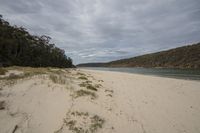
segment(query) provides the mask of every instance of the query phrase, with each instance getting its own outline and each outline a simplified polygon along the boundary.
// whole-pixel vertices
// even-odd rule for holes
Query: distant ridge
[[[131,58],[123,59],[109,62],[105,63],[90,63],[76,65],[79,67],[143,67],[150,68],[148,67],[155,68],[153,67],[172,68],[191,69],[200,69],[200,43],[198,43],[196,44],[190,45],[176,48],[164,51],[148,54],[143,55]]]
[[[105,67],[106,65],[106,63],[85,63],[83,64],[79,64],[76,66],[81,67]]]

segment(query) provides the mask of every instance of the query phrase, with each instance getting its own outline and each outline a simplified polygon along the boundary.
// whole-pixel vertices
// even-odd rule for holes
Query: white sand
[[[73,96],[76,91],[82,89],[88,90],[87,89],[78,85],[85,80],[78,79],[79,76],[76,71],[73,71],[69,74],[65,74],[69,76],[66,84],[56,84],[49,80],[48,76],[36,76],[32,78],[20,80],[16,83],[10,86],[3,86],[1,83],[0,97],[0,101],[5,101],[5,109],[0,110],[0,133],[52,133],[56,131],[63,133],[71,133],[72,131],[63,121],[63,119],[77,121],[77,125],[86,129],[90,126],[90,118],[95,115],[96,115],[105,120],[102,128],[98,128],[95,132],[104,133],[200,133],[200,81],[195,81],[183,80],[157,77],[123,73],[117,72],[109,72],[89,70],[82,70],[78,72],[86,74],[88,79],[92,82],[93,85],[98,84],[102,85],[95,93],[98,97],[92,100],[90,96],[84,96],[76,98]],[[90,115],[88,117],[83,115],[79,116],[78,115],[72,116],[71,113],[76,111],[81,112],[86,112]]]

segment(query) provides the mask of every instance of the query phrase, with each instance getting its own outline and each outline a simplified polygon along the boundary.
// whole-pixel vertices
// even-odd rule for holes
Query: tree
[[[55,44],[50,44],[50,41],[51,37],[45,35],[39,36],[41,37],[30,35],[26,29],[22,27],[12,26],[7,22],[8,21],[3,20],[2,15],[0,15],[0,65],[7,66],[17,65],[20,66],[44,67],[73,67],[72,61],[73,60],[65,55],[65,51],[55,46]]]

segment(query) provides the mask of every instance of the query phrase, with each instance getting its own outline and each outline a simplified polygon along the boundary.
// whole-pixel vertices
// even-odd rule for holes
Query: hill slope
[[[15,65],[20,66],[43,67],[71,67],[73,66],[71,58],[67,57],[65,54],[64,50],[61,49],[57,47],[53,44],[50,44],[49,42],[51,38],[47,36],[44,35],[40,37],[29,34],[24,28],[15,26],[11,26],[7,21],[3,20],[1,14],[0,17],[0,67],[3,66],[11,66]]]
[[[168,50],[155,53],[149,54],[144,55],[126,59],[124,59],[113,61],[106,63],[101,64],[101,66],[108,67],[155,67],[174,68],[183,68],[200,69],[200,43],[195,44],[191,45]],[[93,64],[87,63],[89,64],[82,64],[76,66],[83,67],[93,67]],[[94,65],[97,66],[98,66],[98,64]]]

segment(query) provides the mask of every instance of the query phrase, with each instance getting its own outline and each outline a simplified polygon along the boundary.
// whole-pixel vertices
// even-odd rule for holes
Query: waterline
[[[152,75],[164,77],[175,78],[181,79],[194,80],[200,80],[200,70],[186,69],[179,69],[163,68],[132,68],[122,67],[118,68],[102,67],[82,67],[85,69],[97,70],[110,71],[115,71],[119,72],[132,73],[148,75]]]

